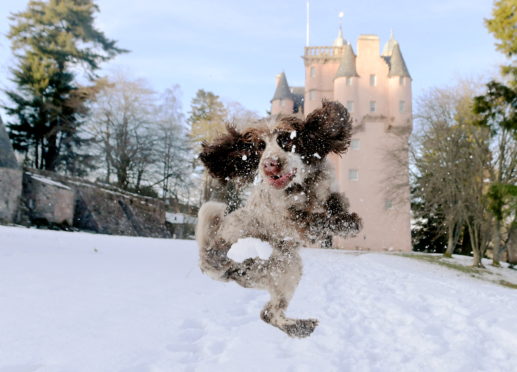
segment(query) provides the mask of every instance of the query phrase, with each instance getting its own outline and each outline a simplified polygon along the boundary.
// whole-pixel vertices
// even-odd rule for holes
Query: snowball
[[[290,139],[294,139],[297,135],[297,132],[295,131],[291,131],[290,134]]]
[[[319,159],[321,159],[321,157],[317,152],[313,154],[313,157],[315,157]]]
[[[247,160],[247,156],[245,155],[243,155],[242,158],[243,161],[246,161]]]
[[[267,243],[255,238],[242,238],[232,245],[230,249],[227,254],[227,257],[237,262],[242,262],[249,258],[253,258],[258,257],[265,260],[269,258],[272,252],[272,247]]]

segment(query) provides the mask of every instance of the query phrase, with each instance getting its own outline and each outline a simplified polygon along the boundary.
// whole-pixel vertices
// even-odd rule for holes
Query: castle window
[[[316,68],[313,66],[311,66],[310,69],[310,77],[313,78],[316,76]]]
[[[399,79],[399,85],[402,86],[405,84],[405,81],[403,76],[400,76]]]
[[[399,111],[400,113],[404,113],[405,111],[405,101],[401,100],[399,103]]]
[[[389,210],[393,208],[393,201],[389,199],[387,199],[385,200],[385,204],[384,206],[385,210]]]
[[[352,113],[353,111],[354,113],[354,102],[352,101],[347,101],[346,107],[348,111]]]
[[[375,74],[371,74],[370,77],[370,86],[376,86],[376,76]]]
[[[370,101],[369,104],[369,111],[373,113],[374,112],[376,112],[376,101]]]
[[[358,171],[357,169],[349,169],[348,176],[349,180],[354,181],[358,181],[359,178]]]
[[[352,86],[353,81],[352,77],[347,77],[346,80],[346,86]]]
[[[351,149],[355,150],[359,150],[360,148],[360,140],[358,139],[352,139],[351,142]]]

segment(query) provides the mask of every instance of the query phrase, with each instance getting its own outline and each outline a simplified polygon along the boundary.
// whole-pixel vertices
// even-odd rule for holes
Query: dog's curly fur
[[[200,264],[202,271],[215,279],[225,281],[233,280],[244,287],[269,290],[271,299],[261,312],[261,318],[293,337],[305,337],[311,334],[319,322],[314,319],[292,319],[285,316],[285,312],[301,277],[302,265],[297,249],[301,245],[316,241],[323,242],[333,235],[348,236],[356,234],[361,229],[361,220],[356,214],[348,212],[348,202],[344,195],[333,190],[333,176],[326,155],[332,153],[343,154],[350,144],[351,130],[351,118],[341,103],[324,101],[321,108],[314,111],[304,121],[295,117],[283,117],[271,128],[255,128],[240,132],[230,126],[227,134],[210,144],[204,142],[200,157],[212,176],[224,183],[231,179],[239,179],[249,182],[259,175],[261,181],[254,186],[245,206],[228,214],[226,204],[208,201],[200,208],[196,236],[200,250]],[[266,260],[255,258],[239,263],[227,258],[227,252],[238,239],[247,237],[257,238],[267,242],[274,248],[270,258]]]

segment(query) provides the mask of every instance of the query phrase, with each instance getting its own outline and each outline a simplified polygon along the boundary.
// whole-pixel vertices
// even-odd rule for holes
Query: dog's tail
[[[226,204],[217,202],[206,202],[200,209],[198,215],[198,222],[196,228],[196,239],[199,246],[200,262],[200,267],[203,272],[215,280],[229,281],[224,275],[230,265],[230,261],[226,255],[230,247],[223,241],[217,238],[217,234],[225,214]]]

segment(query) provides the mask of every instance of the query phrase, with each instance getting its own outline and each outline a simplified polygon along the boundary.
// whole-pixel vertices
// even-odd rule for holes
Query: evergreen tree
[[[227,118],[227,111],[224,105],[220,100],[219,96],[201,89],[196,92],[196,96],[192,99],[190,116],[188,120],[191,126],[191,140],[197,144],[199,144],[204,141],[210,141],[215,138],[224,131],[226,118]]]
[[[413,197],[411,205],[414,220],[411,232],[413,249],[414,251],[430,253],[445,253],[446,251],[448,242],[447,237],[447,227],[442,209],[439,205],[433,205],[419,195],[418,189],[422,187],[418,178],[411,193]]]
[[[81,152],[81,146],[85,144],[85,139],[78,134],[87,111],[86,103],[97,91],[95,83],[89,86],[81,86],[78,82],[79,77],[77,72],[81,66],[89,82],[95,82],[96,74],[100,64],[125,51],[117,47],[115,41],[109,39],[100,31],[94,27],[94,14],[99,10],[93,0],[50,0],[48,1],[30,1],[26,10],[12,15],[10,19],[13,23],[8,34],[17,63],[12,70],[12,80],[16,87],[5,92],[13,105],[4,107],[12,120],[7,125],[15,149],[25,153],[29,164],[35,167],[50,170],[63,170],[74,174],[83,173],[88,164],[89,156]]]
[[[219,96],[201,89],[196,92],[196,96],[192,99],[190,116],[188,120],[191,127],[190,137],[195,149],[199,149],[202,142],[210,142],[220,134],[224,132],[225,124],[227,116],[227,111],[224,105],[220,100]],[[205,170],[203,177],[203,189],[201,192],[202,201],[206,201],[214,197],[221,199],[226,199],[217,195],[225,192],[216,183]]]
[[[476,124],[489,128],[492,136],[494,152],[491,174],[491,181],[487,195],[489,200],[489,209],[495,221],[493,241],[493,265],[499,266],[500,257],[506,248],[510,237],[517,228],[517,177],[516,173],[517,165],[517,62],[515,58],[517,54],[517,3],[513,0],[499,0],[494,3],[492,18],[485,21],[487,28],[497,40],[496,48],[505,54],[509,61],[508,65],[502,66],[501,70],[503,77],[502,81],[493,80],[488,83],[486,93],[474,98],[474,112],[480,115]]]

